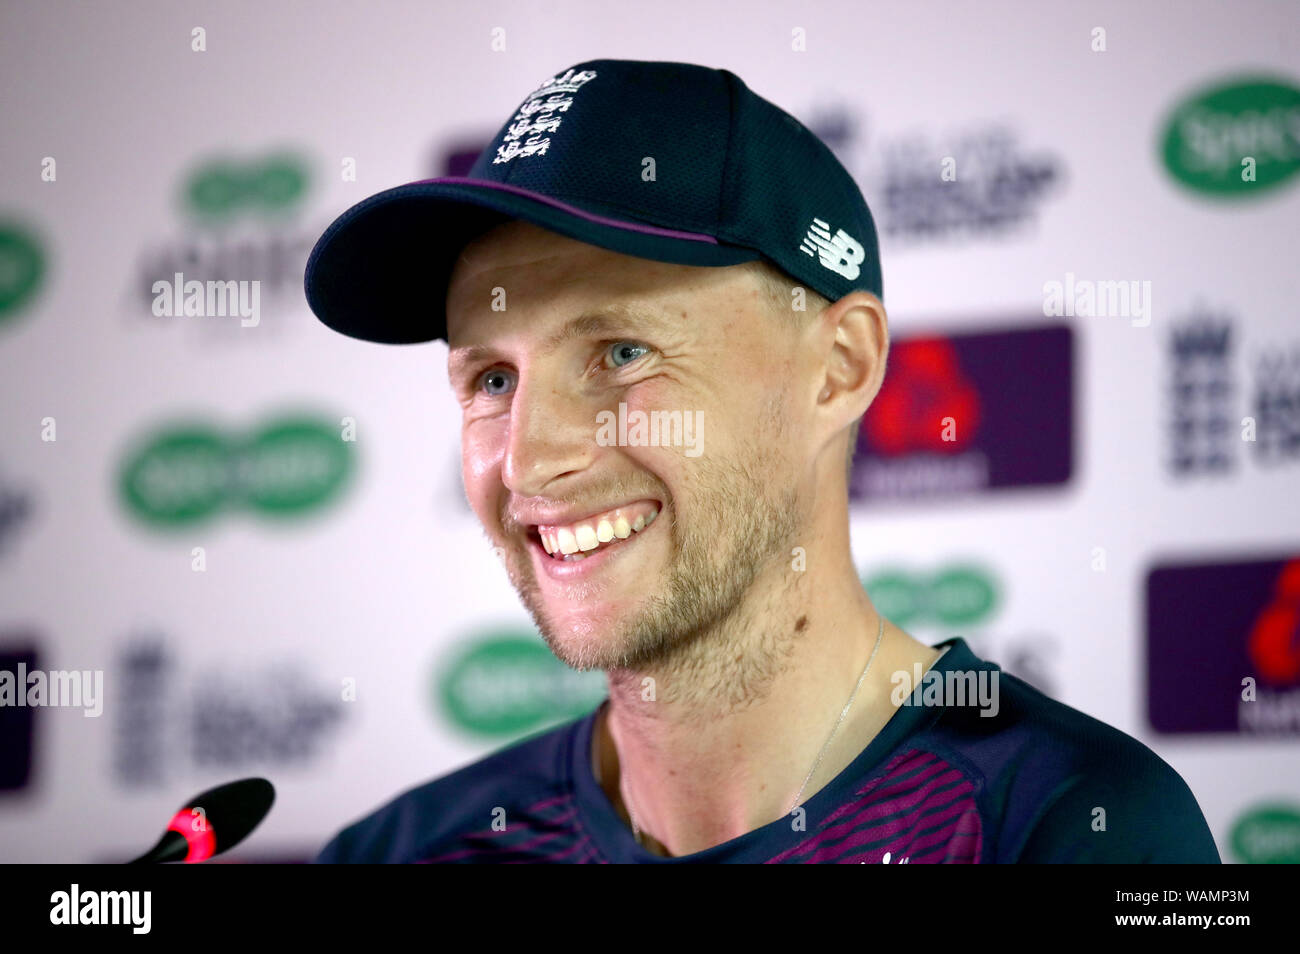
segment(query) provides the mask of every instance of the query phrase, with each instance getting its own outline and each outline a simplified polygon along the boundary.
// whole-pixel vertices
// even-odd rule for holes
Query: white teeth
[[[654,509],[647,513],[638,514],[634,522],[630,523],[624,513],[615,510],[616,515],[612,520],[607,517],[599,519],[595,525],[588,523],[559,527],[538,528],[538,535],[546,552],[555,557],[565,559],[581,559],[587,553],[615,540],[623,540],[649,526],[657,518],[658,510]]]
[[[580,549],[583,551],[593,550],[599,546],[599,542],[596,531],[589,525],[584,524],[579,526],[576,530],[576,540]]]

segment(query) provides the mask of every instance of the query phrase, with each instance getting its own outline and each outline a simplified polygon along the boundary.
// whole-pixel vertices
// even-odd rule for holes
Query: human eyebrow
[[[465,372],[466,368],[487,362],[498,355],[497,349],[484,345],[474,345],[457,348],[450,352],[448,362],[449,376],[454,380]]]
[[[549,352],[574,339],[646,334],[667,334],[673,330],[672,325],[657,314],[632,307],[619,305],[588,312],[573,318],[546,339],[544,349]]]
[[[540,348],[540,353],[550,353],[570,341],[586,338],[600,338],[633,337],[644,334],[668,335],[677,330],[671,322],[652,312],[624,305],[612,305],[578,315],[566,322],[561,328],[547,336]],[[467,345],[451,350],[448,362],[449,375],[453,380],[467,373],[466,369],[506,359],[501,350],[491,345]]]

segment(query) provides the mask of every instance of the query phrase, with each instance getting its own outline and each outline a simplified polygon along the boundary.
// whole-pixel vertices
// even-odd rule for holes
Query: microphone
[[[201,793],[176,812],[160,840],[150,851],[128,863],[141,864],[174,862],[199,863],[235,846],[251,833],[270,811],[275,797],[273,785],[266,779],[254,777],[231,782]]]

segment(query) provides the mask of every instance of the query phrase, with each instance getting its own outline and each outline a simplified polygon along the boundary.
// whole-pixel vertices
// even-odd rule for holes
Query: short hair
[[[757,259],[740,266],[751,272],[753,279],[766,302],[768,310],[779,319],[791,322],[799,328],[810,315],[816,315],[831,304],[829,300],[814,290],[808,288],[765,259]],[[861,421],[859,417],[850,427],[846,466],[848,475],[851,480],[852,464],[856,449]],[[795,308],[795,289],[802,290],[802,310]]]
[[[811,314],[815,315],[830,304],[829,300],[817,292],[808,288],[765,259],[759,259],[742,265],[752,273],[761,293],[766,299],[773,313],[792,320],[799,326]],[[795,289],[802,290],[802,309],[795,309]]]

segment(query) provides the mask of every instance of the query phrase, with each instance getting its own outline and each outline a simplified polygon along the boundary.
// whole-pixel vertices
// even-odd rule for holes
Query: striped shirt
[[[316,859],[318,863],[809,863],[1220,862],[1215,843],[1195,798],[1177,772],[1136,739],[1052,699],[973,654],[962,638],[938,644],[946,650],[884,727],[851,764],[792,814],[707,850],[671,859],[651,854],[638,845],[593,775],[590,757],[595,712],[508,747],[461,770],[412,789],[336,835]]]

